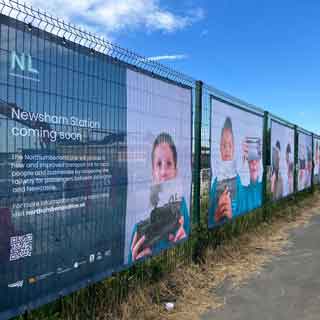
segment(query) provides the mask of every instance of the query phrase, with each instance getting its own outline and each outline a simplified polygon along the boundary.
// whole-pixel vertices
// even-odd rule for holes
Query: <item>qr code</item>
[[[10,261],[18,260],[18,259],[26,257],[31,256],[32,252],[32,249],[33,235],[30,233],[25,235],[19,236],[15,236],[10,238]]]

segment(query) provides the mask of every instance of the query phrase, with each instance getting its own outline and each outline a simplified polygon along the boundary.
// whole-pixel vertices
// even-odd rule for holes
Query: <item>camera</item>
[[[180,226],[179,220],[181,216],[181,212],[180,209],[181,205],[181,201],[170,201],[163,206],[153,208],[150,214],[150,217],[145,220],[141,221],[137,226],[137,235],[139,240],[143,236],[145,236],[145,240],[142,246],[141,245],[141,250],[152,247],[153,245],[162,240],[169,240],[169,234],[173,234],[177,231]]]
[[[272,150],[272,166],[273,172],[278,173],[279,171],[280,158],[279,149],[275,147],[273,147]]]
[[[262,155],[261,148],[261,139],[257,137],[246,137],[246,140],[245,140],[248,146],[248,161],[256,160],[260,160]]]
[[[237,195],[237,190],[236,185],[237,187],[236,178],[237,177],[233,177],[220,181],[219,180],[217,184],[216,195],[216,203],[218,203],[219,199],[222,194],[226,189],[227,187],[230,194],[231,200],[235,200],[235,199]]]

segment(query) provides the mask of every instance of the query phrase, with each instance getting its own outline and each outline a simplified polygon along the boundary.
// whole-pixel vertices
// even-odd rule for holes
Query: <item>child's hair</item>
[[[287,154],[291,154],[291,146],[288,142],[287,146],[286,151]]]
[[[281,151],[281,147],[280,142],[278,139],[276,142],[276,146],[279,150],[280,151]]]
[[[234,140],[233,130],[231,118],[229,117],[227,117],[224,123],[224,125],[221,132],[221,139],[222,141],[223,134],[225,130],[230,130],[232,135],[232,140]]]
[[[152,165],[153,167],[154,154],[156,147],[163,143],[168,144],[173,155],[173,157],[175,168],[177,168],[177,152],[176,147],[171,136],[168,133],[162,132],[156,138],[153,144],[152,153],[151,155],[152,159]]]
[[[307,147],[307,160],[308,162],[312,161],[312,152],[310,147]]]

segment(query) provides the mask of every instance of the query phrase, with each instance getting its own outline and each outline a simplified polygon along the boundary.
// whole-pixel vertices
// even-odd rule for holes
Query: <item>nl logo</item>
[[[14,77],[21,78],[28,80],[39,82],[40,82],[39,77],[38,79],[39,71],[33,67],[31,55],[23,53],[19,54],[17,52],[13,51],[11,52],[10,61],[10,72],[9,74]]]

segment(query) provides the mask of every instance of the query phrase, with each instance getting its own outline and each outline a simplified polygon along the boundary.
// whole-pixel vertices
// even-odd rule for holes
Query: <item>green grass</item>
[[[207,226],[208,196],[203,196],[201,201],[200,224],[193,227],[190,237],[187,241],[171,249],[165,251],[160,255],[135,265],[129,269],[121,272],[103,281],[90,286],[42,307],[16,319],[26,319],[30,320],[41,319],[47,320],[86,319],[95,319],[98,311],[103,310],[106,318],[109,313],[111,320],[121,302],[125,301],[129,293],[139,286],[143,286],[154,283],[162,279],[165,274],[172,272],[179,266],[184,264],[187,265],[192,262],[199,263],[203,262],[204,253],[206,248],[210,247],[214,248],[235,237],[254,229],[262,223],[269,224],[275,219],[286,216],[289,220],[295,212],[295,209],[304,206],[304,199],[309,199],[312,195],[309,190],[274,203],[270,201],[263,207],[256,210],[220,227],[213,230],[208,230]],[[155,292],[155,300],[160,299],[159,295]]]

